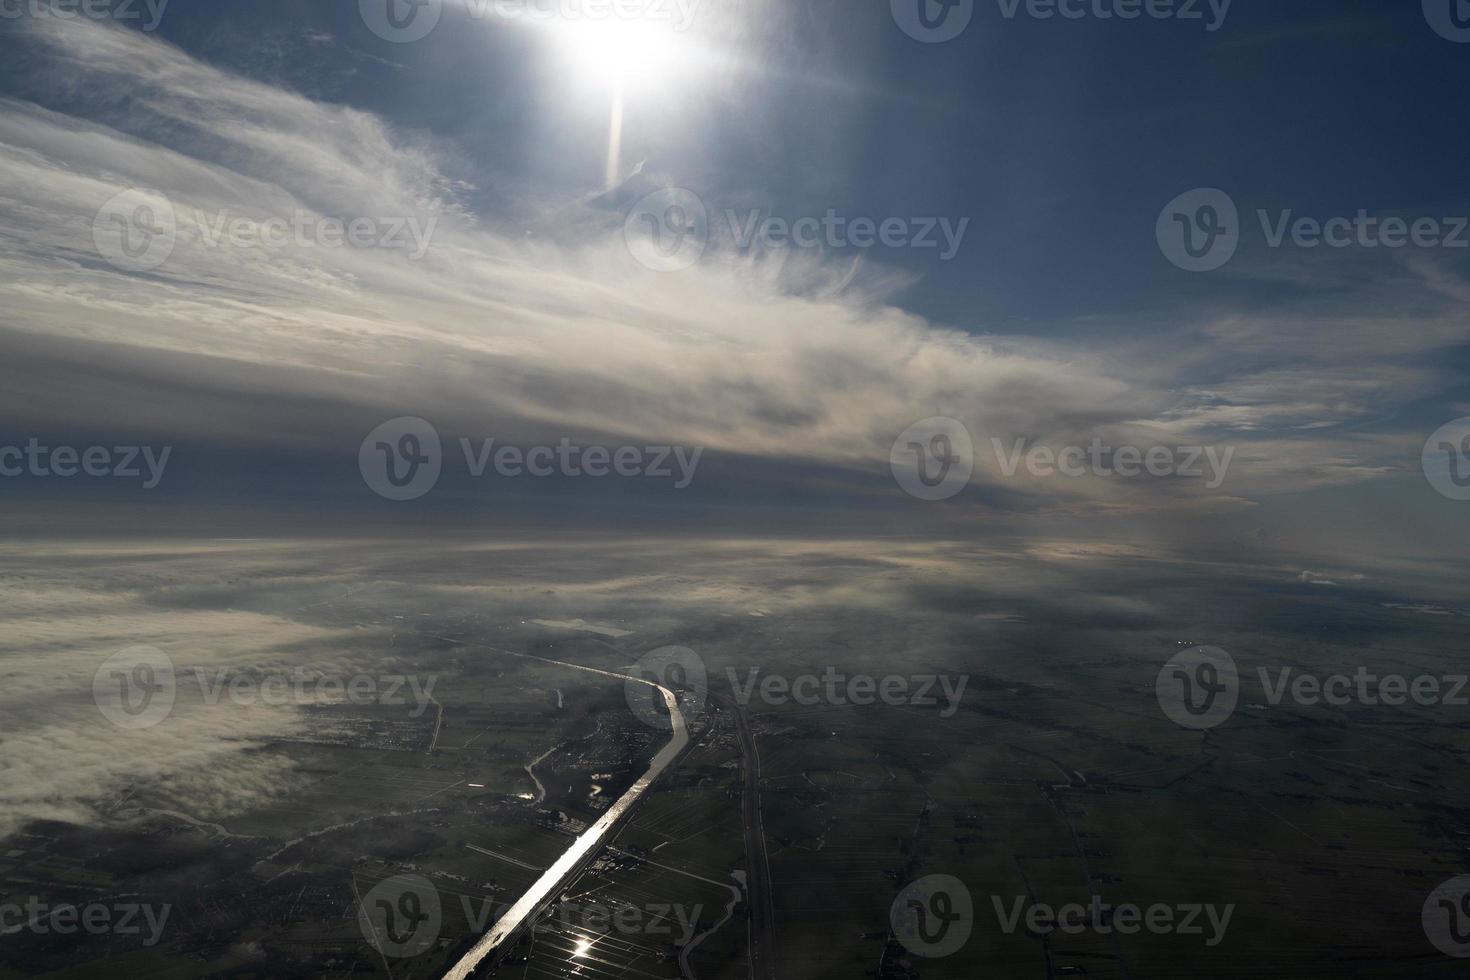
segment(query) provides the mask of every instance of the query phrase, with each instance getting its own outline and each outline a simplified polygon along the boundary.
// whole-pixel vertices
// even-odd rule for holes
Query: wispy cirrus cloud
[[[17,398],[12,415],[76,428],[100,418],[129,417],[178,438],[349,451],[341,433],[394,414],[432,415],[458,431],[492,431],[506,441],[555,435],[674,441],[754,458],[883,473],[894,438],[915,420],[942,414],[963,420],[976,437],[976,482],[1013,490],[1012,504],[1028,510],[1103,511],[1243,506],[1262,495],[1359,482],[1411,468],[1419,445],[1402,427],[1354,428],[1430,396],[1448,383],[1432,354],[1465,343],[1455,277],[1438,266],[1386,289],[1384,305],[1370,316],[1219,316],[1184,325],[1166,341],[1122,326],[1116,336],[1049,341],[932,324],[893,305],[890,276],[815,259],[709,257],[695,268],[667,275],[641,267],[623,246],[621,202],[652,181],[555,208],[531,229],[469,209],[473,181],[443,148],[359,110],[328,104],[216,69],[153,37],[96,24],[45,19],[25,25],[17,46],[34,70],[28,99],[0,100],[0,169],[11,192],[0,200],[0,262],[5,328],[25,335],[26,356],[74,362],[94,351],[130,350],[128,358],[88,368],[98,383],[60,398]],[[1210,493],[1196,483],[1004,476],[990,442],[1085,446],[1094,436],[1112,444],[1239,444],[1229,484]],[[269,248],[218,241],[221,215],[261,222],[285,216],[406,220],[432,232],[425,251],[291,242]],[[93,242],[93,219],[111,197],[132,187],[165,195],[178,230],[172,253],[159,268],[130,273],[107,264]],[[265,390],[285,404],[316,406],[309,420],[287,428],[262,426],[249,406]],[[161,386],[186,389],[200,410],[149,414]],[[1404,294],[1432,274],[1434,302]]]

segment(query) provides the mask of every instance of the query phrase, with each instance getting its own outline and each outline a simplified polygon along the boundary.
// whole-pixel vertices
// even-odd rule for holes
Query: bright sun
[[[627,88],[645,88],[668,79],[687,53],[678,33],[667,23],[637,20],[616,19],[604,21],[588,21],[563,25],[560,32],[575,71],[586,76],[590,81]]]

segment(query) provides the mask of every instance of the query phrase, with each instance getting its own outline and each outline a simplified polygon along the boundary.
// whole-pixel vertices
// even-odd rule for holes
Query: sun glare
[[[614,19],[571,23],[561,27],[561,34],[574,70],[594,83],[611,85],[626,89],[644,88],[668,79],[688,51],[683,37],[668,23],[648,20]]]
[[[625,109],[686,88],[700,57],[697,46],[688,33],[668,19],[616,17],[599,19],[564,20],[540,23],[553,28],[555,41],[567,66],[567,75],[607,100],[609,114],[605,182],[607,187],[614,187],[622,176],[622,140]]]

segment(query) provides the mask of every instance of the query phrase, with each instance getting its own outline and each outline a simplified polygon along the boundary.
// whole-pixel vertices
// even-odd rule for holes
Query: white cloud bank
[[[1263,494],[1350,483],[1412,468],[1419,452],[1415,439],[1341,429],[1422,397],[1442,382],[1424,355],[1465,341],[1458,282],[1437,269],[1411,284],[1439,301],[1437,312],[1325,320],[1230,318],[1176,331],[1165,344],[1134,331],[1113,341],[1079,343],[981,335],[925,323],[823,263],[738,263],[714,255],[684,273],[654,273],[633,261],[621,239],[622,215],[594,204],[574,205],[553,219],[566,233],[531,240],[465,210],[466,188],[445,176],[433,148],[358,110],[325,104],[215,69],[152,37],[87,22],[40,18],[25,27],[45,55],[34,85],[69,112],[0,99],[0,324],[33,337],[113,344],[159,355],[162,370],[199,382],[199,375],[163,359],[178,354],[211,357],[208,384],[232,385],[219,360],[270,371],[280,395],[340,402],[371,416],[426,415],[513,440],[509,425],[545,435],[593,433],[885,473],[893,438],[918,419],[944,414],[963,420],[977,438],[977,480],[1027,492],[1038,508],[1121,510],[1238,505]],[[1212,491],[1199,482],[1003,477],[989,439],[1083,446],[1096,435],[1111,444],[1240,445],[1226,484]],[[435,232],[422,259],[395,249],[290,244],[266,248],[209,241],[220,214],[263,220],[273,216],[411,219]],[[165,194],[177,221],[177,244],[163,266],[146,274],[120,271],[100,259],[92,223],[105,201],[131,187]],[[294,432],[269,433],[236,412],[157,420],[182,436],[312,445],[329,438],[306,421]],[[82,424],[90,413],[147,417],[149,393],[109,387],[15,407]]]

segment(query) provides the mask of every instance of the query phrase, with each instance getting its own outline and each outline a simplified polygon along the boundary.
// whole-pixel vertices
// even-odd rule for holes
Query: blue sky
[[[1463,91],[1470,46],[1440,37],[1417,4],[1234,2],[1212,31],[1205,19],[1040,19],[977,0],[967,30],[942,44],[907,36],[887,4],[688,1],[693,25],[668,42],[678,62],[627,91],[616,182],[605,182],[611,86],[558,24],[529,25],[448,2],[433,33],[407,44],[375,35],[355,3],[170,1],[152,32],[133,20],[24,15],[0,20],[10,57],[0,73],[0,163],[14,192],[0,198],[8,436],[82,439],[120,432],[181,447],[167,494],[257,504],[362,494],[352,461],[363,433],[394,415],[432,418],[450,445],[457,439],[661,441],[706,447],[709,475],[683,500],[697,508],[792,507],[800,515],[876,508],[960,528],[1029,520],[1187,537],[1205,524],[1237,536],[1267,524],[1324,548],[1415,511],[1439,514],[1422,547],[1452,550],[1465,540],[1463,511],[1432,492],[1419,472],[1420,447],[1437,426],[1468,413],[1465,248],[1270,247],[1257,216],[1431,218],[1442,231],[1467,214]],[[1057,446],[1115,443],[1235,447],[1229,482],[1028,479],[999,472],[989,441]],[[209,240],[211,216],[301,214],[411,219],[434,229],[421,256],[377,248],[238,247]],[[953,256],[915,247],[744,248],[719,229],[756,209],[761,216],[965,222]],[[976,475],[958,499],[918,511],[888,476],[890,447],[907,426],[934,415],[961,419],[976,440]],[[630,261],[623,220],[645,194],[672,186],[697,194],[715,232],[697,265],[669,273]],[[1168,259],[1154,227],[1167,202],[1193,188],[1220,188],[1239,209],[1241,245],[1216,271],[1186,272]],[[130,188],[161,195],[179,218],[179,242],[161,267],[131,271],[100,260],[92,225],[107,201]],[[574,485],[549,497],[584,515],[613,505],[623,493]],[[508,494],[543,513],[549,484]],[[1344,513],[1339,526],[1305,531],[1322,512]]]
[[[1152,218],[1173,193],[1197,186],[1220,186],[1255,206],[1324,214],[1463,209],[1465,48],[1436,36],[1415,5],[1366,2],[1232,3],[1220,29],[1174,20],[1006,19],[998,0],[980,4],[966,33],[945,44],[920,44],[896,29],[885,4],[701,2],[693,4],[694,34],[731,67],[683,74],[629,108],[629,146],[653,171],[705,192],[753,195],[776,211],[972,216],[963,260],[942,265],[899,252],[883,258],[924,275],[903,301],[927,315],[978,328],[1021,321],[1041,330],[1071,318],[1156,312],[1170,300],[1207,303],[1218,292],[1158,261]],[[172,0],[156,33],[213,63],[374,113],[395,124],[452,142],[484,193],[474,201],[487,217],[527,218],[535,208],[587,192],[602,178],[602,106],[583,82],[568,77],[545,34],[450,8],[433,33],[415,44],[389,44],[365,28],[352,4],[194,3]]]

